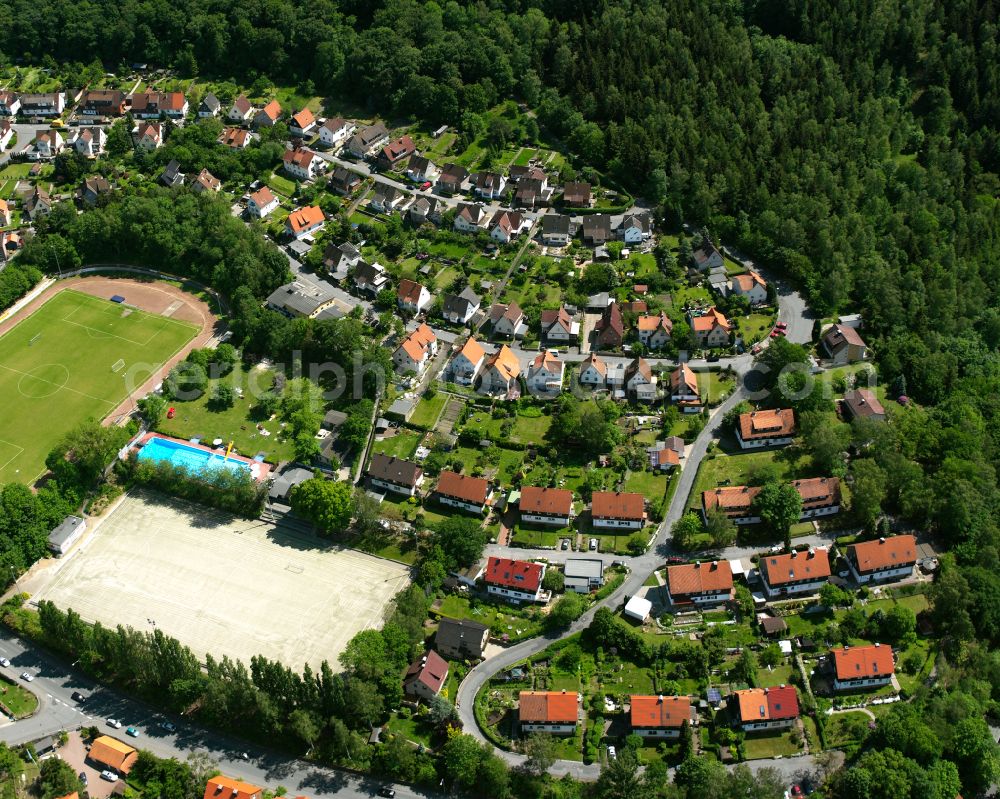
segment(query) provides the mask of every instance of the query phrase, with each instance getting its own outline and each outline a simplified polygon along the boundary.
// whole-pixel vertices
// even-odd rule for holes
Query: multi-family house
[[[444,470],[440,474],[434,493],[438,501],[443,504],[473,513],[481,515],[489,502],[492,494],[489,482],[485,479],[461,474],[448,470]]]
[[[426,287],[419,283],[408,279],[401,279],[397,291],[397,302],[399,309],[407,313],[416,314],[426,310],[431,304],[432,296]]]
[[[273,193],[270,188],[265,185],[260,189],[250,195],[247,204],[247,208],[250,215],[260,219],[264,218],[279,207],[280,203],[278,199]]]
[[[573,514],[573,492],[567,489],[531,486],[522,486],[518,506],[521,522],[563,527],[569,525]]]
[[[702,515],[707,523],[709,513],[715,510],[721,511],[733,522],[738,525],[753,524],[761,522],[761,518],[754,504],[757,496],[760,492],[760,487],[742,486],[723,486],[704,491],[702,495]]]
[[[726,602],[732,599],[734,595],[733,577],[729,562],[725,560],[709,562],[699,562],[668,566],[666,572],[667,591],[670,604],[674,606],[693,606],[698,607]]]
[[[121,90],[89,90],[84,93],[78,107],[81,114],[91,116],[104,116],[113,117],[122,116],[125,112],[126,96]]]
[[[591,507],[592,523],[595,528],[603,529],[628,530],[639,530],[643,528],[646,522],[645,501],[642,494],[630,492],[618,492],[596,491],[592,493]]]
[[[577,692],[537,691],[520,691],[519,696],[519,720],[522,733],[526,734],[538,732],[556,735],[571,735],[575,732],[579,718],[579,700]]]
[[[630,700],[629,716],[631,732],[645,738],[654,738],[675,739],[680,737],[684,723],[692,724],[691,699],[687,696],[663,696],[631,695]]]
[[[293,178],[302,181],[312,180],[325,162],[314,152],[305,147],[297,149],[289,149],[284,152],[282,158],[284,171]]]
[[[841,499],[840,480],[836,477],[818,477],[792,481],[792,485],[796,488],[801,498],[802,506],[801,521],[822,516],[834,515],[839,512]]]
[[[915,537],[911,535],[897,535],[850,545],[847,549],[847,561],[851,575],[859,584],[902,579],[911,576],[917,561],[917,546]]]
[[[803,552],[794,551],[784,554],[770,554],[760,557],[758,567],[766,595],[770,598],[815,593],[827,583],[831,574],[829,554],[826,548],[816,547]]]
[[[645,314],[638,317],[636,321],[636,328],[640,342],[650,350],[662,349],[670,342],[673,326],[673,322],[664,311],[658,314]]]
[[[444,297],[442,307],[442,316],[448,321],[454,324],[467,324],[480,308],[481,301],[479,297],[470,286],[466,286],[459,294],[447,293]]]
[[[487,358],[484,368],[483,378],[480,390],[484,393],[503,396],[509,399],[514,399],[520,395],[518,380],[520,376],[520,364],[516,356],[505,343],[492,355]]]
[[[542,243],[550,247],[564,247],[569,245],[572,235],[572,227],[571,218],[567,215],[548,213],[542,217]]]
[[[41,117],[58,117],[65,111],[66,97],[65,92],[51,92],[49,93],[29,93],[20,95],[20,115],[30,118]]]
[[[565,364],[550,350],[544,350],[535,357],[529,366],[526,378],[528,389],[537,394],[552,394],[561,392],[565,368]]]
[[[699,346],[709,348],[726,347],[729,343],[732,326],[726,316],[713,306],[700,315],[689,314],[689,322],[693,335]]]
[[[461,385],[473,385],[482,368],[486,358],[484,350],[474,337],[470,336],[461,349],[452,360],[450,367],[451,381]]]
[[[189,103],[183,92],[167,92],[152,91],[132,94],[129,99],[130,112],[135,119],[158,119],[162,118],[181,119],[187,115],[189,108]]]
[[[775,446],[786,446],[792,443],[796,434],[795,416],[793,409],[766,409],[739,414],[735,430],[737,439],[742,449],[751,449]]]
[[[348,140],[346,146],[347,150],[357,158],[364,158],[374,153],[389,141],[389,133],[385,125],[379,122],[357,130]]]
[[[839,691],[857,690],[881,687],[890,684],[894,675],[895,663],[891,646],[876,643],[871,645],[836,648],[832,649],[829,656],[829,662],[833,676],[833,689]]]
[[[434,641],[435,648],[446,657],[457,660],[477,660],[482,658],[489,638],[489,626],[467,619],[458,619],[442,617],[439,622]]]
[[[294,209],[286,219],[285,227],[286,233],[294,238],[301,240],[322,228],[325,223],[325,216],[320,206],[312,205]]]
[[[735,691],[730,700],[735,723],[746,732],[786,729],[796,725],[800,712],[796,689],[792,686],[782,686],[767,688],[754,688]]]
[[[319,128],[319,139],[322,144],[328,147],[337,147],[344,143],[353,133],[357,129],[354,124],[342,118],[336,117],[327,119]]]
[[[542,584],[546,567],[544,563],[531,562],[491,556],[488,560],[483,576],[488,594],[515,602],[541,602],[544,596]]]
[[[756,272],[752,270],[747,273],[732,276],[730,280],[730,290],[732,294],[746,298],[751,306],[764,304],[767,300],[767,282]]]
[[[107,136],[103,128],[97,127],[90,127],[86,128],[79,128],[74,131],[71,143],[76,152],[87,158],[95,158],[103,153],[106,145]]]
[[[415,496],[423,481],[423,468],[419,465],[408,460],[377,453],[373,456],[365,472],[371,485],[381,489],[408,496]]]
[[[393,360],[396,370],[401,373],[413,373],[420,374],[437,352],[437,338],[431,328],[425,324],[421,324],[416,329],[406,336],[393,354]]]

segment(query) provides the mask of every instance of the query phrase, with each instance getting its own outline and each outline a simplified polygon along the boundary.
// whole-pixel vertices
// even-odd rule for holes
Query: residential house
[[[592,493],[591,507],[592,523],[595,528],[603,529],[628,530],[641,530],[646,524],[645,500],[642,494],[635,493],[596,491]]]
[[[379,453],[375,453],[372,457],[365,473],[373,486],[392,492],[409,496],[415,495],[423,481],[423,471],[422,467],[413,462]]]
[[[324,252],[323,261],[324,268],[334,281],[341,282],[346,279],[351,270],[358,266],[362,260],[362,255],[359,249],[349,242],[344,242],[338,245],[330,243]]]
[[[480,390],[484,393],[504,396],[511,400],[520,395],[518,380],[520,373],[520,365],[517,357],[505,343],[492,355],[487,358],[482,383]]]
[[[328,181],[328,186],[339,195],[348,196],[354,193],[363,181],[362,176],[341,166],[336,166]]]
[[[689,322],[693,334],[700,347],[710,348],[724,347],[729,344],[732,325],[725,315],[713,306],[700,315],[689,314]]]
[[[132,116],[137,119],[158,119],[162,117],[174,119],[182,119],[188,114],[189,104],[183,92],[163,92],[153,91],[133,94],[130,98]]]
[[[602,387],[605,385],[607,376],[607,365],[601,358],[594,353],[590,353],[587,357],[581,364],[579,378],[580,383],[586,385],[594,387]]]
[[[104,176],[96,175],[84,179],[79,195],[82,202],[89,206],[95,206],[100,198],[111,193],[111,186],[108,180]]]
[[[577,728],[579,713],[579,700],[577,692],[537,691],[520,691],[519,696],[519,718],[522,734],[538,732],[560,735],[572,735]]]
[[[107,770],[123,775],[129,774],[138,758],[137,750],[122,741],[106,735],[101,735],[94,739],[86,756],[87,760]]]
[[[6,200],[0,198],[0,227],[9,227],[12,223],[12,217],[9,204]]]
[[[882,687],[891,683],[894,675],[895,663],[891,646],[876,643],[871,645],[836,648],[831,650],[829,660],[832,669],[834,690],[843,691]]]
[[[319,129],[319,139],[322,144],[328,147],[337,147],[347,140],[357,128],[354,124],[342,118],[336,117],[325,120]]]
[[[241,94],[234,101],[227,114],[227,119],[232,122],[240,124],[245,123],[250,119],[253,114],[253,106],[245,95]]]
[[[604,583],[603,575],[604,565],[602,558],[567,558],[564,567],[564,590],[582,594],[587,594],[602,587]]]
[[[582,235],[584,243],[590,246],[595,247],[605,245],[611,238],[611,217],[607,214],[591,214],[583,217]]]
[[[699,272],[704,272],[714,268],[719,268],[724,267],[724,260],[720,252],[711,241],[705,238],[699,246],[693,250],[692,257],[695,267]]]
[[[84,93],[79,106],[79,110],[83,115],[116,117],[125,114],[125,94],[119,90],[89,90]]]
[[[680,455],[672,448],[668,446],[664,446],[648,450],[649,462],[650,468],[654,471],[662,473],[669,472],[676,468],[680,465]]]
[[[401,373],[414,373],[419,374],[423,369],[437,353],[437,338],[431,328],[425,324],[420,324],[414,331],[407,335],[393,354],[393,360],[396,370]]]
[[[502,244],[509,243],[524,231],[530,229],[532,223],[518,212],[504,209],[500,209],[494,215],[489,224],[490,235],[492,239]]]
[[[408,215],[411,223],[418,226],[425,223],[440,224],[442,217],[442,209],[446,207],[437,198],[424,196],[421,196],[416,198],[409,208]]]
[[[647,349],[654,350],[663,349],[670,341],[673,325],[672,321],[664,311],[659,314],[645,314],[638,317],[636,324],[639,340]]]
[[[269,187],[265,185],[257,191],[251,194],[247,203],[247,209],[250,215],[260,219],[264,218],[279,207],[280,203]]]
[[[315,133],[317,126],[317,121],[312,111],[307,108],[304,108],[292,116],[289,123],[289,132],[294,136],[302,138],[310,137]]]
[[[346,145],[348,151],[357,158],[365,158],[375,152],[389,141],[389,134],[384,124],[378,123],[360,129],[351,136]]]
[[[729,562],[724,560],[707,563],[698,561],[694,563],[668,566],[666,572],[667,591],[670,604],[675,606],[692,605],[698,607],[730,601],[734,596],[733,577]]]
[[[55,203],[46,191],[38,186],[34,186],[26,196],[22,208],[32,222],[41,217],[49,215]]]
[[[792,686],[782,686],[767,688],[754,688],[735,691],[730,700],[730,706],[733,712],[734,721],[746,732],[786,729],[795,725],[800,713],[796,689]]]
[[[670,374],[670,400],[676,404],[686,413],[700,412],[702,404],[696,373],[686,363],[682,363]]]
[[[655,380],[648,362],[641,357],[637,357],[629,363],[625,370],[624,377],[624,384],[627,393],[638,401],[648,402],[656,400],[656,389]]]
[[[452,381],[460,385],[473,385],[485,361],[485,352],[475,338],[470,336],[461,349],[451,362],[450,371]]]
[[[917,560],[917,546],[915,537],[911,535],[896,535],[851,545],[847,548],[847,562],[853,579],[859,583],[864,583],[903,579],[911,576]]]
[[[488,594],[516,602],[544,602],[546,595],[541,586],[546,568],[545,564],[490,556],[483,577]]]
[[[621,222],[616,229],[616,236],[628,246],[638,245],[651,236],[651,224],[649,216],[643,213],[634,213],[624,215]]]
[[[479,310],[481,301],[479,297],[470,286],[466,286],[459,294],[445,293],[442,308],[442,316],[448,321],[454,324],[466,325]]]
[[[379,169],[386,170],[392,169],[398,164],[415,153],[415,145],[412,139],[409,135],[405,135],[397,139],[384,145],[380,150],[377,156],[377,165]]]
[[[64,92],[51,92],[53,93],[29,94],[20,94],[20,115],[30,118],[41,117],[59,117],[65,109],[66,96]]]
[[[221,111],[221,101],[212,93],[210,92],[204,96],[199,104],[197,115],[201,119],[217,117]]]
[[[132,131],[133,140],[136,146],[145,150],[150,151],[157,149],[163,144],[163,130],[160,122],[143,121],[136,125]]]
[[[97,127],[91,127],[89,128],[79,128],[74,131],[71,143],[76,152],[85,157],[90,158],[95,158],[103,153],[106,145],[107,136],[103,128]]]
[[[842,365],[865,360],[868,355],[866,345],[856,328],[835,324],[826,330],[821,337],[821,345],[834,365]]]
[[[7,148],[14,135],[14,130],[10,120],[2,120],[0,123],[0,152]]]
[[[227,127],[222,132],[217,139],[218,142],[231,149],[242,149],[247,147],[252,139],[252,135],[249,130],[243,128],[231,127]]]
[[[756,272],[751,270],[747,273],[732,276],[730,283],[730,290],[734,295],[746,297],[751,306],[764,304],[767,300],[767,282]]]
[[[571,218],[567,215],[548,213],[542,217],[542,241],[544,245],[552,247],[564,247],[569,245],[571,238]]]
[[[630,725],[632,733],[645,738],[679,739],[684,722],[690,725],[692,721],[691,702],[688,696],[659,696],[631,695],[630,700]]]
[[[329,291],[317,284],[307,283],[291,282],[280,287],[271,293],[266,300],[267,307],[281,313],[289,318],[317,318],[322,312],[336,305],[336,297]]]
[[[0,231],[0,263],[8,263],[19,251],[23,244],[21,231],[9,230],[7,231]]]
[[[620,399],[625,397],[625,374],[627,363],[620,361],[611,361],[606,364],[606,371],[605,380],[607,388],[612,392],[613,396]]]
[[[478,660],[482,657],[489,638],[489,629],[486,625],[467,619],[455,619],[441,616],[435,636],[434,643],[435,649],[439,651],[446,657],[457,660]]]
[[[453,227],[457,232],[476,233],[487,228],[489,221],[485,205],[481,203],[459,203]]]
[[[173,188],[184,184],[185,174],[180,171],[180,164],[175,160],[171,160],[167,165],[160,177],[160,181],[167,186]]]
[[[413,155],[408,162],[406,172],[407,177],[413,182],[418,183],[433,182],[439,174],[438,168],[426,157],[418,155]]]
[[[257,786],[230,778],[222,775],[218,775],[209,779],[207,783],[203,799],[262,799],[263,789]]]
[[[551,394],[561,392],[565,368],[565,364],[550,350],[544,350],[534,358],[528,369],[526,381],[529,390],[539,394]]]
[[[16,116],[21,107],[21,99],[19,95],[11,91],[0,90],[0,116]]]
[[[860,418],[869,419],[876,421],[885,421],[886,417],[885,410],[875,394],[872,390],[862,388],[847,391],[841,401],[840,407],[845,420],[849,421]]]
[[[527,331],[528,326],[522,311],[515,301],[507,305],[497,303],[491,306],[489,314],[494,334],[509,337],[522,337]]]
[[[492,200],[502,198],[507,188],[507,179],[503,175],[492,172],[482,172],[474,174],[471,178],[473,191],[479,197]]]
[[[427,309],[431,304],[432,296],[425,286],[407,279],[402,279],[399,284],[397,292],[397,302],[400,310],[413,314],[419,313]]]
[[[617,302],[612,302],[604,311],[595,326],[595,342],[597,350],[609,350],[620,349],[623,345],[625,329],[624,322],[620,308]]]
[[[573,492],[567,489],[531,486],[522,486],[520,495],[519,506],[520,519],[522,523],[531,523],[563,527],[569,525],[573,514]]]
[[[820,477],[792,481],[793,485],[799,493],[802,501],[802,510],[800,519],[804,520],[824,516],[833,515],[839,512],[841,495],[839,477]]]
[[[306,181],[312,180],[325,163],[315,152],[306,148],[285,150],[282,157],[284,171],[290,176],[297,180]]]
[[[603,313],[611,303],[615,301],[614,297],[607,292],[601,292],[588,297],[586,308],[587,312],[594,313]]]
[[[286,233],[296,239],[300,240],[322,228],[325,223],[325,216],[319,206],[313,205],[294,209],[287,218],[285,225]]]
[[[468,170],[461,166],[456,164],[446,164],[442,169],[438,177],[434,188],[440,193],[448,195],[453,195],[461,192],[465,184],[469,178],[469,174]]]
[[[438,482],[434,493],[439,502],[446,505],[477,514],[483,513],[492,495],[489,483],[486,479],[463,475],[449,470],[445,470],[440,473]]]
[[[737,421],[735,433],[742,450],[776,446],[786,446],[792,443],[797,431],[793,409],[767,409],[740,414]]]
[[[831,574],[829,553],[826,548],[812,547],[803,552],[795,551],[785,554],[768,554],[760,557],[758,567],[765,592],[768,598],[816,593],[827,583]]]
[[[280,103],[276,100],[272,100],[256,113],[251,124],[253,128],[257,129],[264,128],[271,128],[279,121],[282,111]]]
[[[514,197],[514,206],[533,209],[546,204],[551,196],[553,189],[547,185],[547,178],[543,177],[539,179],[533,178],[523,178],[518,181]]]
[[[389,282],[389,276],[384,268],[378,263],[370,264],[361,260],[355,268],[354,277],[355,286],[360,292],[374,295],[388,286]]]
[[[193,192],[201,193],[206,191],[216,193],[221,190],[221,181],[212,175],[207,169],[203,169],[195,179],[192,185]]]
[[[563,190],[563,203],[568,206],[576,208],[588,208],[591,204],[591,185],[586,182],[567,181],[564,185]]]
[[[432,649],[428,649],[422,655],[409,666],[404,677],[403,684],[404,693],[409,696],[414,696],[429,701],[438,695],[447,679],[449,670],[447,662]]]
[[[369,207],[379,213],[387,214],[391,213],[404,204],[408,196],[403,192],[392,185],[383,183],[376,183],[375,189],[369,203]]]
[[[60,131],[44,129],[46,130],[39,130],[36,134],[32,151],[29,155],[29,160],[53,159],[63,148],[65,143]]]
[[[576,341],[579,335],[579,323],[575,323],[563,304],[556,310],[543,310],[540,315],[541,327],[541,337],[550,342],[567,343]]]

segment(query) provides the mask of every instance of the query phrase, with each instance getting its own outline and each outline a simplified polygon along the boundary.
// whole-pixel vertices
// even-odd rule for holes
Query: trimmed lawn
[[[389,731],[406,739],[415,743],[421,744],[428,748],[431,746],[430,740],[432,732],[431,726],[426,725],[416,718],[412,717],[408,718],[404,718],[394,715],[387,724]]]
[[[524,147],[519,152],[514,160],[513,165],[520,166],[527,166],[529,162],[534,156],[536,151],[534,148]]]
[[[542,624],[528,618],[519,611],[504,605],[478,602],[474,608],[466,598],[450,594],[442,600],[441,606],[436,611],[439,615],[451,618],[474,620],[489,627],[494,634],[505,633],[512,637],[523,638],[532,637],[540,632]]]
[[[289,198],[293,196],[295,192],[295,185],[293,181],[283,176],[274,173],[268,178],[267,185],[279,193]]]
[[[34,693],[22,686],[5,678],[0,683],[0,700],[16,718],[22,718],[33,713],[38,706],[38,699]]]
[[[780,663],[771,670],[764,666],[758,666],[757,681],[759,687],[774,687],[780,685],[787,685],[791,683],[791,677],[795,667],[789,663]]]
[[[798,754],[800,750],[791,740],[790,732],[778,733],[765,733],[747,734],[744,744],[747,760],[762,759],[768,759],[780,756],[786,757]]]
[[[567,537],[575,537],[575,533],[566,528],[558,528],[554,530],[547,528],[518,526],[517,530],[512,536],[511,543],[530,548],[551,547],[558,546],[560,538]]]
[[[408,423],[415,427],[429,429],[435,424],[442,410],[448,401],[449,395],[438,391],[433,397],[428,398],[425,394],[417,405]]]
[[[669,307],[679,311],[684,305],[692,301],[698,301],[704,304],[711,304],[712,298],[709,290],[701,286],[685,286],[673,292],[669,295]]]
[[[450,287],[460,275],[459,270],[453,266],[447,266],[439,272],[433,279],[434,289],[440,292]]]
[[[629,474],[625,484],[625,491],[641,493],[649,500],[660,500],[665,496],[668,478],[664,475],[648,471],[634,471]]]
[[[28,177],[33,164],[28,162],[22,162],[20,163],[8,163],[0,172],[0,178],[7,179],[23,179]]]
[[[753,313],[745,317],[738,317],[735,321],[739,332],[745,344],[750,344],[761,340],[768,336],[773,325],[774,317],[772,314]]]
[[[730,377],[723,379],[722,372],[708,372],[708,401],[710,405],[715,405],[722,401],[725,395],[729,394],[735,386],[735,381]],[[700,384],[703,381],[699,380]]]
[[[394,436],[373,441],[372,452],[384,454],[394,457],[407,459],[412,458],[424,434],[413,431],[399,429]]]
[[[526,416],[518,413],[511,436],[511,441],[527,444],[541,444],[552,424],[552,417],[548,415],[532,416]]]

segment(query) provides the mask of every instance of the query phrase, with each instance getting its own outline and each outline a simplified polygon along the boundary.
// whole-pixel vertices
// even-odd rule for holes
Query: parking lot
[[[129,495],[59,568],[47,570],[32,595],[32,603],[45,599],[64,609],[72,607],[86,620],[113,627],[120,624],[147,631],[159,628],[189,646],[198,656],[229,657],[247,661],[257,653],[300,670],[305,662],[316,668],[325,659],[333,665],[351,637],[360,630],[380,626],[388,603],[411,580],[407,567],[348,549],[333,548],[320,540],[262,522],[239,519],[153,494]]]

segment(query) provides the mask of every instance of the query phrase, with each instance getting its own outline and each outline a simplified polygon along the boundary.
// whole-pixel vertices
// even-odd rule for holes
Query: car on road
[[[116,782],[119,778],[117,773],[113,771],[107,770],[103,770],[101,773],[101,778],[110,782]]]
[[[20,676],[21,679],[25,681],[30,682],[34,680],[34,676],[28,672],[23,672]]]
[[[430,189],[432,184],[428,181],[424,181],[420,186],[421,189],[424,190]]]
[[[685,558],[678,556],[669,556],[666,560],[666,564],[683,564],[687,562]]]
[[[88,777],[85,771],[81,771],[78,775],[80,781],[85,787],[88,783]]]
[[[123,726],[122,722],[114,718],[109,718],[105,721],[109,726],[115,729],[119,729]]]
[[[599,544],[598,539],[592,537],[589,542],[589,547],[590,551],[597,551]]]
[[[378,796],[382,797],[386,797],[389,799],[393,799],[395,796],[395,790],[389,787],[383,787],[378,790]]]
[[[169,721],[161,721],[160,726],[164,731],[172,732],[176,731],[176,725]]]
[[[0,666],[7,667],[10,665],[10,661],[6,658],[4,657],[0,657]]]
[[[762,343],[756,343],[751,349],[751,354],[756,355],[762,351],[763,347]]]
[[[130,736],[135,738],[139,737],[139,731],[134,727],[131,726],[126,729],[126,734]]]
[[[86,695],[78,691],[74,691],[71,695],[71,699],[76,702],[81,704],[85,702],[87,698]]]

